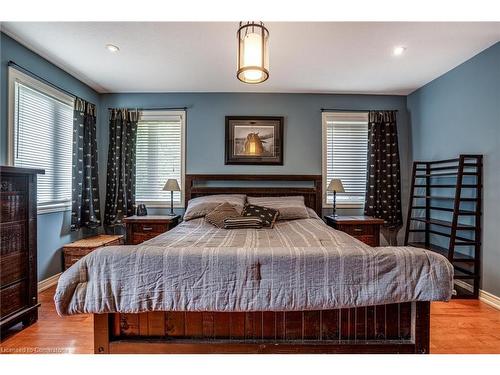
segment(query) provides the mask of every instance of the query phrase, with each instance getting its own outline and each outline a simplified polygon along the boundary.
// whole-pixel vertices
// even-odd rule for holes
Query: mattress
[[[370,247],[346,234],[329,227],[316,217],[305,219],[280,221],[271,229],[239,229],[229,230],[216,228],[201,218],[182,223],[170,231],[137,246],[112,246],[100,248],[80,260],[61,275],[54,298],[57,311],[60,315],[84,313],[108,313],[112,312],[133,313],[153,311],[290,311],[331,309],[416,301],[443,301],[451,299],[453,268],[445,257],[427,250],[408,247]]]

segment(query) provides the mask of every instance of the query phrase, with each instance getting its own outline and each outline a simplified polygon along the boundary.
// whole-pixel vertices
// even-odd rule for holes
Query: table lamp
[[[180,188],[178,183],[176,179],[168,179],[165,184],[163,188],[163,191],[170,191],[171,193],[171,200],[170,204],[171,206],[169,216],[175,216],[175,214],[173,208],[173,192],[176,191],[180,191]]]
[[[333,192],[333,212],[332,216],[335,217],[336,215],[336,194],[337,192],[341,193],[345,192],[341,179],[338,179],[334,178],[333,180],[332,178],[327,188],[328,193],[329,192]]]

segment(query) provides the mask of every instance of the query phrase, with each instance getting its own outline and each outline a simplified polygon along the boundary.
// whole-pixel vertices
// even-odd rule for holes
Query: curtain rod
[[[184,106],[168,107],[161,107],[141,108],[114,108],[108,107],[108,110],[120,109],[135,110],[139,111],[156,110],[187,110],[187,109],[192,107],[192,105],[188,106]]]
[[[368,112],[373,111],[377,112],[384,111],[391,111],[398,112],[398,110],[392,110],[382,109],[384,110],[378,109],[339,109],[325,108],[321,108],[322,113],[323,112],[325,111],[334,112]]]
[[[29,70],[11,60],[10,60],[7,65],[15,68],[30,76],[39,80],[51,87],[63,92],[68,95],[74,98],[78,98],[78,96],[58,86]]]

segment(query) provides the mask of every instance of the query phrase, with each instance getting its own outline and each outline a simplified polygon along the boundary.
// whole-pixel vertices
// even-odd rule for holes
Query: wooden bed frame
[[[330,310],[273,312],[256,311],[248,312],[173,312],[163,311],[132,314],[111,313],[107,314],[94,314],[94,351],[99,354],[114,353],[429,353],[430,302],[409,302],[392,304]],[[206,195],[228,193],[239,193],[254,196],[278,196],[303,195],[307,206],[313,208],[321,217],[322,199],[322,176],[314,175],[186,175],[185,200]],[[278,181],[281,186],[263,187],[248,187],[248,181]],[[213,185],[217,181],[226,185],[231,181],[246,181],[244,186],[232,187]],[[288,181],[294,186],[285,186]]]

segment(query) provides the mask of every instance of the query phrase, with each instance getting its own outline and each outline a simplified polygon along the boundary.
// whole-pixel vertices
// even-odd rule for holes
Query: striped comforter
[[[67,270],[60,278],[55,296],[55,304],[59,314],[123,312],[132,313],[151,311],[279,311],[327,309],[413,301],[446,300],[451,299],[453,270],[451,265],[444,257],[429,251],[408,247],[387,247],[371,248],[346,234],[328,227],[319,218],[312,218],[278,222],[273,229],[240,229],[232,230],[218,229],[201,218],[182,223],[174,229],[138,246],[110,246],[94,251]]]

